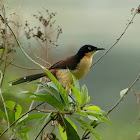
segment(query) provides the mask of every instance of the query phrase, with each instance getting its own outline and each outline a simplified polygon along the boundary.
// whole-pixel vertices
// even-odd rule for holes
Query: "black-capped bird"
[[[72,76],[69,71],[70,69],[73,74],[78,80],[82,78],[89,70],[91,66],[92,62],[92,58],[95,53],[100,50],[106,50],[103,48],[98,48],[94,46],[90,45],[84,45],[84,46],[80,48],[78,52],[74,55],[67,58],[56,63],[49,68],[49,73],[50,71],[64,88],[65,86],[65,89],[68,94],[71,93],[71,89],[69,83],[72,84],[73,84],[73,81]],[[48,78],[47,74],[43,72],[41,73],[32,75],[20,78],[14,81],[11,85],[15,85],[20,84],[26,82],[30,82],[32,81],[46,76]]]

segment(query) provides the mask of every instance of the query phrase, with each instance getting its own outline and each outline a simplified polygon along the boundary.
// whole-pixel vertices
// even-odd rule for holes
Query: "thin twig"
[[[10,125],[10,128],[18,121],[29,113],[35,110],[37,110],[35,109],[43,104],[45,103],[43,102],[41,103],[30,110],[26,112],[16,120]],[[0,138],[7,132],[9,128],[5,129],[0,135]]]
[[[30,106],[29,109],[30,111],[32,109],[34,102],[35,101],[32,101]],[[38,85],[36,92],[38,92],[39,89],[41,87]],[[42,80],[42,78],[40,78],[40,83]]]
[[[4,19],[3,17],[2,21],[5,25],[5,35],[3,47],[3,50],[7,49],[6,47],[7,45],[7,33],[6,22],[7,22],[5,18],[5,12],[4,5],[0,5],[0,9],[2,12]],[[3,58],[4,54],[4,51],[2,51],[1,57],[0,58]],[[2,64],[2,62],[0,62],[0,67]]]
[[[22,69],[31,70],[41,70],[38,68],[39,69],[35,68],[28,68],[17,65],[10,62],[6,61],[2,59],[0,59],[1,61],[5,61],[4,62],[14,66]]]
[[[0,93],[1,99],[3,104],[6,117],[7,121],[8,128],[6,129],[9,130],[10,126],[8,113],[7,110],[5,103],[5,101],[3,97],[1,88],[2,86],[3,73],[0,71],[1,75],[0,82]],[[10,132],[9,131],[9,133],[10,133]],[[9,136],[10,136],[10,135],[9,134]]]
[[[39,57],[34,53],[35,57],[38,59],[39,59],[44,62],[48,65],[49,65],[50,68],[51,64],[43,59]]]
[[[24,50],[20,44],[15,34],[12,29],[8,24],[9,23],[5,23],[8,27],[12,33],[15,39],[15,40],[17,43],[19,47],[26,57],[34,63],[40,67],[43,68],[43,66],[42,66],[31,58]],[[1,19],[5,22],[2,16],[3,15],[0,15]]]
[[[0,71],[1,75],[0,82],[0,94],[4,108],[5,113],[7,121],[8,130],[9,130],[8,132],[9,136],[9,140],[11,136],[10,131],[10,125],[8,113],[5,102],[2,92],[2,88],[3,82],[5,76],[5,72],[7,67],[6,63],[4,63],[3,72]],[[6,15],[5,9],[4,5],[1,5],[1,9],[4,19],[3,17],[5,28],[5,32],[4,43],[4,51],[6,48],[7,51],[7,27],[6,22],[7,24]],[[7,53],[6,51],[5,57],[5,61],[7,61],[7,56],[8,58]],[[3,58],[4,54],[4,52],[3,50],[3,55],[2,53],[1,58]]]
[[[91,65],[92,68],[97,62],[98,62],[111,50],[121,39],[126,32],[128,28],[133,22],[134,19],[138,12],[136,11],[133,16],[132,18],[124,30],[120,36],[116,41],[104,54]]]
[[[36,136],[35,140],[37,140],[37,139],[42,132],[45,128],[52,120],[56,120],[57,116],[56,114],[55,116],[50,119],[43,127],[40,131],[38,135]]]
[[[140,78],[140,72],[137,77],[130,86],[125,93],[118,101],[107,113],[107,115],[115,109],[125,97],[135,84]]]
[[[103,55],[97,60],[93,63],[91,67],[92,67],[98,62],[112,49],[121,39],[126,32],[129,26],[132,24],[135,17],[138,13],[138,11],[136,10],[132,18],[124,30],[120,36],[116,41]],[[128,92],[129,90],[130,92],[130,90],[137,81],[139,80],[140,75],[140,73],[136,79],[128,89],[125,94],[124,94],[122,98],[120,98],[118,102],[109,110],[107,114],[109,114],[112,110],[116,108],[120,102],[121,102]],[[86,134],[86,131],[83,135],[81,140],[83,140],[87,138],[90,133],[90,132],[89,130]],[[94,126],[94,129],[96,126],[98,125]]]
[[[49,113],[54,113],[65,114],[69,114],[71,115],[75,112],[65,112],[67,111],[63,112],[60,112],[60,110],[49,110],[37,109],[38,108],[34,109],[38,111],[38,112]]]
[[[34,37],[39,44],[41,46],[45,53],[46,55],[46,51],[44,47],[37,38],[38,37]]]
[[[107,113],[107,115],[115,109],[125,97],[132,88],[136,83],[139,79],[140,81],[140,72],[136,78],[129,87],[128,89],[124,94],[117,102]],[[88,133],[84,133],[81,140],[83,140],[87,138],[90,133],[90,131],[86,132]],[[97,127],[99,125],[95,125],[93,128]]]

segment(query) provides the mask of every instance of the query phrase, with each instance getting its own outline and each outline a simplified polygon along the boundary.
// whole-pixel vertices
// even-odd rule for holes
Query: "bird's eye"
[[[91,47],[88,47],[88,50],[91,50]]]

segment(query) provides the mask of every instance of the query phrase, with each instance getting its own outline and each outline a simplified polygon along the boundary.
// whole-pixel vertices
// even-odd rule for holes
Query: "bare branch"
[[[125,93],[118,101],[107,113],[107,115],[114,110],[125,97],[132,88],[140,78],[140,72],[137,77],[133,82]]]
[[[30,110],[26,112],[16,120],[10,125],[10,128],[18,121],[29,113],[35,110],[37,110],[35,109],[43,104],[45,103],[43,102],[41,103]],[[0,138],[7,132],[9,128],[8,128],[4,130],[5,131],[0,134]]]
[[[2,102],[4,107],[5,113],[7,119],[7,123],[8,127],[7,130],[9,130],[10,126],[8,114],[7,109],[5,103],[5,101],[3,97],[1,89],[3,78],[3,74],[0,70],[1,75],[0,84],[0,94]],[[9,133],[10,133],[10,132],[9,131]],[[9,136],[10,136],[10,135],[9,134]]]
[[[125,97],[132,88],[136,83],[139,79],[140,81],[140,73],[139,73],[135,80],[134,80],[128,89],[125,93],[118,101],[107,113],[107,115],[115,109]],[[90,131],[87,131],[87,134],[86,131],[83,135],[81,140],[87,139],[87,138],[90,133]],[[92,128],[95,128],[99,125],[96,125]]]
[[[28,68],[17,65],[10,62],[6,61],[2,59],[0,59],[1,61],[5,61],[4,62],[14,66],[22,69],[31,70],[39,70],[41,69],[33,68]]]
[[[26,57],[34,63],[42,68],[42,66],[31,58],[24,50],[20,44],[15,34],[11,28],[8,24],[9,23],[5,23],[12,33],[19,47]],[[3,15],[0,15],[1,19],[5,22],[2,16]]]
[[[7,121],[8,131],[9,129],[8,134],[9,132],[9,139],[10,137],[10,132],[9,128],[10,130],[10,125],[8,113],[5,102],[2,92],[2,88],[1,90],[3,83],[3,81],[5,76],[5,72],[7,67],[6,63],[4,63],[4,66],[2,71],[0,71],[1,76],[0,81],[0,94],[2,101],[2,102],[4,109]],[[5,27],[5,31],[4,46],[4,50],[7,49],[7,27],[6,22],[7,24],[5,9],[4,5],[0,5],[0,8],[2,9],[0,9],[2,12],[4,18],[3,18]],[[7,61],[7,56],[8,58],[7,53],[6,51],[5,61]],[[1,57],[2,59],[4,55],[4,51],[3,50]]]
[[[38,59],[39,59],[44,62],[48,65],[49,65],[50,68],[51,64],[43,59],[39,57],[34,53],[35,57]]]
[[[98,62],[111,50],[121,39],[126,32],[129,26],[132,24],[135,17],[138,13],[137,10],[136,10],[132,18],[129,23],[128,23],[126,27],[120,36],[116,41],[104,54],[98,59],[93,63],[91,67],[92,67]]]
[[[37,140],[37,139],[42,132],[45,128],[52,120],[56,120],[57,116],[58,115],[56,115],[52,117],[43,127],[40,131],[38,135],[36,136],[35,140]]]

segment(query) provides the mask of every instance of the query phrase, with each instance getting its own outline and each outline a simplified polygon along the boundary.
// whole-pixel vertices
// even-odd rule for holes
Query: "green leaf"
[[[75,89],[76,88],[80,93],[80,88],[78,79],[76,79],[76,78],[70,70],[68,71],[71,73],[73,80]]]
[[[19,132],[22,133],[28,133],[30,130],[31,129],[26,126],[23,126]]]
[[[46,115],[44,114],[30,114],[28,115],[27,115],[23,118],[18,121],[17,125],[19,125],[23,123],[25,123],[32,120],[37,119],[39,119],[43,117],[44,116]]]
[[[10,124],[15,121],[15,114],[12,110],[8,109],[7,110],[8,116]],[[7,119],[6,120],[7,122]]]
[[[6,119],[6,117],[4,112],[0,110],[0,116],[4,118],[3,119],[7,120]]]
[[[78,107],[82,106],[81,105],[81,94],[80,93],[74,86],[70,85],[70,86],[73,91],[75,95]]]
[[[78,110],[74,113],[76,114],[88,117],[86,113],[84,113],[86,112],[79,109],[76,109]]]
[[[53,82],[57,88],[61,95],[65,103],[68,108],[69,109],[70,109],[70,105],[68,97],[68,94],[62,86],[61,86],[52,73],[51,73],[46,69],[43,67],[42,67],[48,76]]]
[[[127,92],[129,88],[125,88],[127,89],[123,89],[120,93],[120,95],[121,99],[124,95],[125,93],[126,95],[126,91]]]
[[[105,122],[101,119],[96,119],[98,120],[94,120],[89,124],[94,127],[95,126],[99,124]]]
[[[5,101],[6,107],[10,109],[10,110],[14,112],[15,116],[15,120],[18,119],[21,114],[22,110],[22,107],[18,104],[14,103],[16,102],[10,101]]]
[[[81,106],[83,107],[87,104],[86,103],[88,96],[88,91],[86,86],[84,84],[81,89],[81,92],[82,102]]]
[[[106,122],[110,124],[111,125],[112,125],[108,118],[108,117],[105,111],[101,110],[100,113],[102,114],[98,116],[97,114],[97,118],[99,119],[95,119],[91,124],[93,126],[95,126],[101,123]],[[95,115],[95,114],[94,113],[94,115]],[[89,116],[89,115],[88,114],[88,116]],[[89,117],[89,119],[90,119],[90,118]]]
[[[82,109],[85,110],[90,110],[97,111],[101,111],[101,109],[97,106],[89,106]]]
[[[8,116],[10,124],[14,121],[15,121],[15,113],[12,111],[8,109],[7,110]],[[8,122],[7,121],[7,118],[4,112],[2,111],[0,111],[0,116],[2,116],[4,121]]]
[[[26,126],[22,126],[20,130],[19,129],[18,134],[21,139],[28,140],[27,134],[30,130],[31,129]]]
[[[105,117],[101,117],[102,120],[108,123],[112,126],[112,123]]]
[[[18,94],[31,94],[33,92],[27,91],[22,91]]]
[[[36,124],[36,129],[38,130],[42,128],[47,122],[50,117],[51,113],[48,113],[44,114],[44,116],[38,120],[38,122]]]
[[[104,117],[108,118],[107,113],[104,111],[102,110],[100,111]]]
[[[51,95],[51,93],[50,93],[45,89],[41,89],[34,93],[36,95],[34,96],[39,95]]]
[[[1,130],[0,128],[0,133],[3,133],[4,131],[5,130]]]
[[[80,126],[83,131],[84,133],[86,129],[84,126]]]
[[[73,128],[77,131],[77,129],[75,123],[74,123],[67,117],[64,118],[71,124]]]
[[[91,115],[88,115],[88,118],[93,121],[96,120],[96,121],[99,120],[95,117]]]
[[[67,140],[66,130],[65,132],[64,130],[60,124],[59,125],[59,129],[61,136],[63,140]]]
[[[0,49],[0,52],[5,52],[7,50],[5,49]]]
[[[60,93],[57,91],[59,90],[57,90],[53,87],[49,85],[46,83],[41,82],[37,82],[37,85],[41,86],[48,89],[50,93],[54,95],[57,99],[58,101],[62,102],[62,98],[60,97]]]
[[[89,131],[99,140],[102,140],[101,136],[93,129],[91,125],[85,122],[85,121],[75,117],[74,118],[79,121],[82,125],[86,127],[88,130]]]
[[[29,98],[33,100],[42,101],[48,103],[58,109],[62,111],[64,111],[64,107],[53,95],[49,94],[47,94],[49,93],[44,91],[46,90],[39,90],[36,94],[30,93],[28,94],[33,95],[36,97],[31,97]],[[42,95],[37,95],[40,93]]]
[[[85,106],[89,101],[90,103],[90,96],[88,96],[87,101],[86,99]]]
[[[67,140],[80,140],[80,138],[77,133],[76,131],[73,127],[69,122],[70,121],[66,121],[68,120],[64,118],[64,120],[66,127]]]
[[[102,113],[100,111],[96,111],[90,110],[89,111],[85,111],[85,112],[87,115],[91,115],[97,117],[97,118],[100,117],[98,118],[102,117]]]

